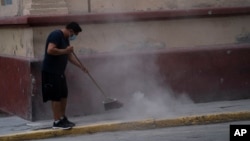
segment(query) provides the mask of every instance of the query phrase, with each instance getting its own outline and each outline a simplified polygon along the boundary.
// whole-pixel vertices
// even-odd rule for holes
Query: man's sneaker
[[[74,125],[76,124],[68,120],[66,116],[65,115],[63,119],[60,119],[65,123],[72,127],[76,126]]]
[[[70,129],[73,127],[71,126],[70,125],[66,123],[61,120],[57,123],[55,122],[54,121],[53,126],[52,128],[55,129]]]

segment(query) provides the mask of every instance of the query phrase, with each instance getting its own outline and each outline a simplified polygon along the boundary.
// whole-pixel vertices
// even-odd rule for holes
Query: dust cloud
[[[90,71],[103,89],[108,97],[115,98],[124,103],[124,107],[119,110],[120,117],[127,120],[131,120],[139,118],[150,118],[171,117],[177,114],[183,112],[184,108],[186,104],[193,104],[192,100],[184,93],[182,94],[176,94],[170,89],[166,83],[166,79],[160,70],[160,68],[157,63],[157,56],[140,53],[124,54],[123,53],[107,59],[103,59],[102,62],[92,66]],[[95,107],[103,107],[97,104],[102,102],[103,98],[99,91],[92,84],[88,84],[88,86],[92,85],[92,87],[89,87],[92,91],[91,105]],[[86,83],[93,83],[85,79]]]

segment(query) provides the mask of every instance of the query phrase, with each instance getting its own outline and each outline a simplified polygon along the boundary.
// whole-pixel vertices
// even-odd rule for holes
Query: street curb
[[[42,139],[46,138],[57,137],[67,135],[79,135],[96,133],[101,132],[121,131],[130,130],[138,130],[147,129],[162,128],[179,126],[196,125],[216,123],[233,121],[246,120],[250,120],[250,111],[243,111],[239,112],[233,112],[223,113],[211,114],[201,115],[182,117],[171,119],[151,119],[135,121],[123,122],[113,122],[94,124],[82,126],[78,126],[73,128],[69,130],[56,130],[50,129],[34,131],[27,132],[14,134],[4,135],[0,136],[0,140],[3,141],[16,141],[23,140]]]

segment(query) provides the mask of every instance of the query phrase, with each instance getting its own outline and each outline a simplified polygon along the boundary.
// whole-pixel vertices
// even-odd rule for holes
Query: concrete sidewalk
[[[154,116],[155,115],[147,116],[141,116],[131,117],[123,115],[123,109],[115,110],[106,112],[102,114],[88,116],[78,117],[72,117],[69,119],[77,124],[77,126],[70,130],[55,130],[51,129],[52,124],[52,120],[41,121],[33,122],[27,121],[14,116],[0,117],[0,141],[17,140],[22,140],[39,139],[59,136],[64,135],[68,135],[87,134],[91,133],[112,131],[129,130],[150,129],[155,128],[159,128],[190,125],[205,124],[223,122],[242,120],[250,120],[250,98],[245,100],[225,101],[192,104],[188,104],[172,113],[168,115]]]

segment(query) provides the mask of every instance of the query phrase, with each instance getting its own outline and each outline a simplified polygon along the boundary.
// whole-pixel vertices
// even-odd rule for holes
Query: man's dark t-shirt
[[[45,53],[44,59],[43,62],[42,71],[49,72],[47,73],[60,74],[64,74],[65,69],[67,65],[68,57],[68,55],[67,54],[63,55],[49,55],[47,52],[47,50],[49,43],[53,43],[55,44],[57,48],[62,49],[68,48],[66,47],[69,46],[69,41],[68,39],[64,37],[63,32],[60,30],[56,30],[52,32],[51,32],[48,37],[46,42]]]

